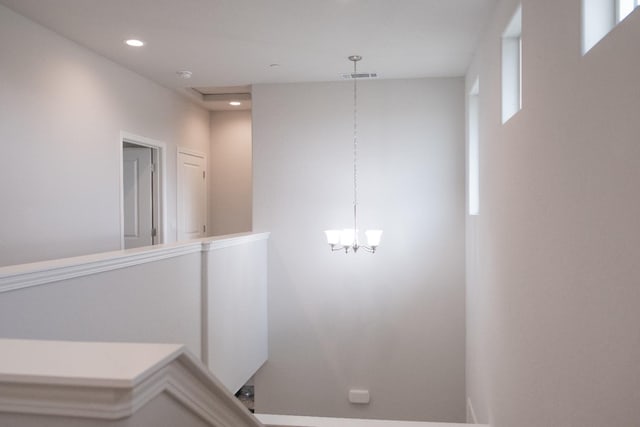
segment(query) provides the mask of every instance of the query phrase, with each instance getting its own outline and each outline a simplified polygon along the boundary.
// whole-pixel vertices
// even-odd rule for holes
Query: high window
[[[522,7],[520,5],[517,9],[502,35],[502,122],[505,123],[522,108]]]
[[[469,93],[468,100],[468,168],[467,172],[468,176],[468,203],[469,215],[479,215],[479,120],[479,79],[476,79]]]
[[[585,54],[603,38],[619,23],[635,10],[634,9],[640,5],[640,0],[582,0],[582,53]]]
[[[635,8],[639,6],[640,0],[617,0],[616,11],[616,16],[617,22],[621,21],[632,12]]]

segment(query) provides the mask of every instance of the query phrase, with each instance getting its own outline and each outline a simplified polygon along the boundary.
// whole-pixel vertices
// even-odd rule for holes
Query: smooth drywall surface
[[[254,170],[254,230],[272,230],[269,248],[269,360],[255,377],[257,412],[301,415],[443,421],[464,421],[464,106],[463,79],[418,79],[414,80],[361,81],[359,96],[359,157],[358,174],[360,229],[383,228],[382,244],[374,256],[363,251],[356,254],[331,253],[322,230],[353,227],[352,88],[349,82],[253,86]],[[347,400],[350,388],[370,390],[370,405],[352,405]]]
[[[208,366],[220,381],[233,393],[237,392],[268,358],[267,278],[267,239],[207,252],[207,285],[206,293],[208,348]]]
[[[175,190],[176,146],[180,145],[209,153],[209,113],[177,95],[34,23],[0,5],[0,55],[3,59],[0,72],[0,192],[2,207],[0,211],[0,266],[111,250],[120,248],[120,132],[123,131],[165,142],[167,146],[167,187],[168,241],[175,240]],[[145,56],[143,50],[130,53]],[[121,40],[113,40],[125,48]]]
[[[252,227],[252,154],[251,111],[216,111],[211,113],[211,144],[209,173],[210,177],[209,218],[210,235],[221,235],[251,231]]]
[[[196,356],[201,356],[201,253],[195,253],[182,256],[67,280],[6,292],[0,293],[0,336],[4,338],[87,341],[169,343],[184,344]]]
[[[640,206],[638,187],[640,180],[640,121],[637,116],[640,110],[639,69],[640,12],[634,12],[582,57],[580,1],[523,1],[523,108],[503,126],[500,119],[500,34],[519,2],[511,0],[500,2],[467,77],[468,88],[478,75],[482,83],[480,102],[481,215],[468,219],[469,267],[467,325],[468,340],[467,381],[468,393],[479,421],[498,427],[553,427],[557,426],[612,427],[639,426],[640,415],[640,258],[638,253]]]

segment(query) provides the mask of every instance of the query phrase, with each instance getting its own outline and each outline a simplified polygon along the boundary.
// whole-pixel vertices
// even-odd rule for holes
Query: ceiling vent
[[[374,79],[378,77],[377,73],[363,73],[359,72],[361,73],[345,73],[341,74],[342,79],[346,80],[357,79]]]

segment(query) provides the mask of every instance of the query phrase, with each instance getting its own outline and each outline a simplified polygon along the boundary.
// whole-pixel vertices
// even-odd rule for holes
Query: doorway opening
[[[153,245],[165,242],[166,237],[165,220],[166,216],[165,195],[165,155],[166,147],[164,143],[144,137],[122,132],[120,144],[121,151],[120,162],[121,172],[121,249],[127,249]]]

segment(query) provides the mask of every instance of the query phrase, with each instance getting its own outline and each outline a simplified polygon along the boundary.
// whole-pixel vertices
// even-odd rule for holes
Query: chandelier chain
[[[353,205],[354,215],[354,224],[355,242],[357,246],[357,212],[358,198],[357,175],[357,133],[358,131],[357,122],[357,63],[358,59],[354,58],[353,60],[354,70],[353,81],[354,79],[353,92],[353,163],[354,199]]]

